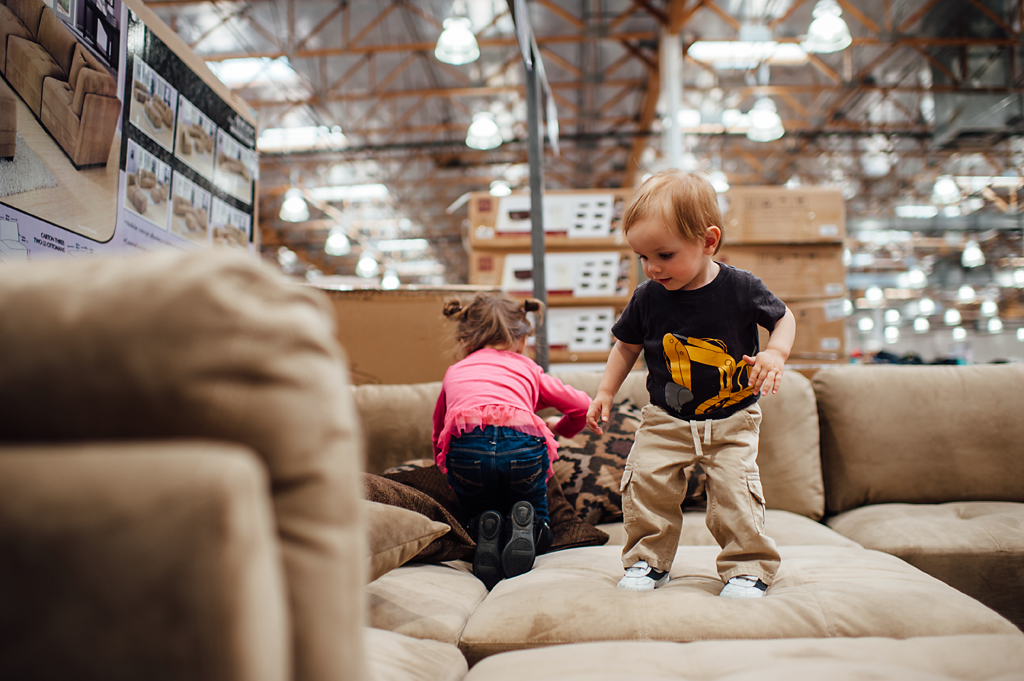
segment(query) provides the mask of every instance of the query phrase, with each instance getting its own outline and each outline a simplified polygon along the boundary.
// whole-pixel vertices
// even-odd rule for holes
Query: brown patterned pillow
[[[558,437],[559,457],[553,464],[555,476],[559,481],[566,499],[581,520],[591,524],[617,522],[622,519],[622,505],[620,486],[625,464],[641,419],[641,410],[627,399],[613,405],[603,435],[598,436],[587,428],[574,438]],[[687,488],[682,508],[706,506],[705,474],[699,463],[684,470],[687,481]]]
[[[551,526],[554,536],[551,551],[581,546],[605,545],[609,537],[606,533],[579,519],[573,508],[565,498],[556,477],[551,477],[548,482],[548,510]],[[445,475],[429,460],[408,461],[385,471],[383,477],[423,492],[458,520],[463,520],[460,506],[456,496],[449,486]]]

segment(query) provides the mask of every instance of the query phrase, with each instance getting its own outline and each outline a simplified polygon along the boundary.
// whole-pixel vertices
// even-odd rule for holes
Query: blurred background
[[[1020,43],[1022,0],[531,0],[521,3],[529,14],[550,90],[543,113],[549,139],[543,158],[545,199],[569,212],[580,210],[580,197],[609,201],[609,217],[592,237],[581,237],[551,214],[550,265],[568,278],[566,298],[552,292],[553,320],[552,361],[600,360],[599,341],[574,335],[574,327],[592,333],[619,310],[640,275],[616,232],[616,211],[646,175],[671,166],[708,173],[727,213],[725,258],[787,288],[786,302],[806,309],[803,333],[813,342],[793,361],[1024,362],[1024,247],[1019,196],[1024,158]],[[256,111],[260,125],[259,235],[261,255],[294,277],[326,286],[408,291],[410,286],[523,285],[520,195],[529,185],[524,66],[507,0],[249,0],[154,0],[148,4]],[[583,291],[581,280],[614,269],[615,289],[596,296]],[[814,276],[827,288],[810,291]]]

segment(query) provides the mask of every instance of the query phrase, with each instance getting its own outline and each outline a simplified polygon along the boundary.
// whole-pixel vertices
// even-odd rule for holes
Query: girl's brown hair
[[[482,292],[477,294],[469,304],[465,306],[457,299],[446,300],[443,310],[445,316],[458,322],[455,337],[464,353],[468,355],[482,348],[489,346],[509,349],[515,347],[525,338],[533,334],[534,329],[527,317],[527,312],[536,312],[543,314],[543,302],[530,298],[518,302],[503,294],[487,292]]]
[[[653,217],[662,219],[683,238],[692,241],[703,241],[708,227],[717,226],[724,233],[717,193],[709,180],[702,175],[669,168],[652,176],[639,187],[633,199],[624,211],[622,222],[623,233],[627,234],[630,228],[639,221]],[[723,239],[719,239],[719,247]]]

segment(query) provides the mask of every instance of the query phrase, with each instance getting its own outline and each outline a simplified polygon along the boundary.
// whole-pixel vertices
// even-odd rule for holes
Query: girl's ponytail
[[[464,309],[461,303],[458,299],[452,298],[444,302],[443,312],[444,316],[449,318],[453,317],[458,318],[463,312]]]

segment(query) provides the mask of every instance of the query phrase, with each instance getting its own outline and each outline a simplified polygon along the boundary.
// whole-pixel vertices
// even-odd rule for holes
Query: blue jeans
[[[546,477],[550,462],[546,442],[543,438],[526,434],[508,427],[485,426],[451,439],[446,459],[448,480],[459,501],[466,522],[487,510],[494,510],[506,517],[516,501],[528,501],[533,506],[537,523],[548,521]]]

